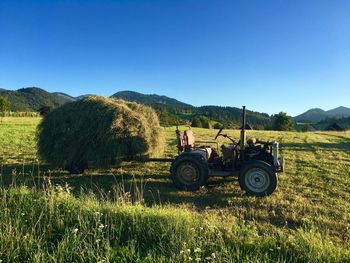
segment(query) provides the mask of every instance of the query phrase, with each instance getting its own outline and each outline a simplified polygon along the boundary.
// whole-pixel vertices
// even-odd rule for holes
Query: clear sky
[[[246,105],[249,109],[273,114],[282,110],[294,116],[314,106],[329,109],[342,105],[350,108],[350,0],[343,0],[244,0],[240,1],[202,0],[192,0],[56,1],[13,1],[0,0],[0,88],[15,89],[31,86],[37,86],[50,91],[61,91],[74,96],[85,94],[111,95],[119,90],[132,90],[144,93],[165,95],[195,105],[215,105],[238,106]]]

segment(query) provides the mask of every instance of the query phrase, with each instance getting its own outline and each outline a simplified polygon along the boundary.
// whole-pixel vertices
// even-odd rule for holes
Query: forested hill
[[[185,123],[183,122],[196,120],[195,124],[204,127],[208,127],[216,125],[223,126],[231,128],[235,127],[237,128],[241,125],[242,109],[234,107],[210,106],[206,106],[196,107],[165,96],[161,96],[153,94],[151,95],[147,95],[131,91],[121,91],[111,96],[113,97],[145,104],[152,106],[157,112],[163,125],[171,125]],[[248,121],[253,127],[264,128],[271,127],[272,123],[270,116],[266,114],[247,110]]]
[[[242,109],[234,107],[206,106],[196,107],[169,97],[154,94],[148,95],[131,91],[120,91],[111,96],[112,97],[136,102],[149,105],[155,109],[159,116],[162,125],[174,125],[187,123],[190,120],[194,126],[202,127],[223,126],[229,128],[239,128],[241,124]],[[36,111],[43,106],[49,106],[55,108],[72,101],[81,99],[89,95],[84,95],[77,97],[73,97],[67,94],[59,92],[50,93],[40,88],[34,87],[29,88],[25,88],[14,91],[12,90],[0,90],[0,96],[6,96],[10,102],[12,111]],[[271,119],[269,115],[262,113],[247,110],[248,122],[255,128],[264,128],[271,127]]]
[[[316,108],[311,109],[305,112],[304,113],[294,117],[294,121],[316,123],[323,120],[331,118],[336,119],[345,118],[350,117],[350,108],[349,108],[341,106],[327,111],[326,111],[322,109]]]
[[[181,102],[175,99],[164,96],[153,94],[148,95],[132,91],[121,91],[112,95],[111,97],[122,99],[129,101],[133,101],[138,102],[144,104],[152,105],[153,104],[161,104],[173,107],[177,107],[184,108],[193,107],[192,105]]]
[[[197,114],[201,114],[210,118],[208,119],[214,120],[221,123],[226,127],[237,127],[237,128],[241,125],[242,117],[242,109],[234,107],[210,106],[203,106],[196,108]],[[251,111],[247,109],[247,120],[249,124],[256,128],[266,128],[272,126],[272,122],[271,118],[268,114]]]
[[[49,106],[53,108],[60,106],[70,101],[75,100],[68,95],[61,93],[50,93],[40,88],[34,87],[25,88],[14,91],[12,90],[0,90],[0,96],[3,96],[7,97],[11,105],[11,111],[37,111],[40,107],[45,106]]]

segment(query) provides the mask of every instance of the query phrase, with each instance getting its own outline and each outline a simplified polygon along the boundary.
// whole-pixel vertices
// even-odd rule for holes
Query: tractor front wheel
[[[275,191],[278,182],[278,178],[276,173],[269,164],[262,161],[252,161],[244,166],[241,171],[238,178],[241,189],[245,191],[247,194],[259,197],[266,196],[271,194]]]
[[[206,163],[200,155],[194,154],[184,154],[177,157],[171,166],[171,176],[172,180],[176,187],[177,187],[181,190],[190,191],[194,191],[199,189],[202,185],[206,184],[208,179],[208,175],[209,171]]]

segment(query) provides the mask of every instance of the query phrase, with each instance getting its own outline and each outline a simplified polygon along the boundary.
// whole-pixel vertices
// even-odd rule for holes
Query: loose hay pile
[[[91,96],[79,101],[66,104],[49,113],[40,124],[38,130],[38,152],[40,157],[44,160],[48,162],[66,166],[69,165],[77,165],[91,161],[97,164],[112,164],[123,158],[133,158],[137,156],[158,156],[162,153],[164,145],[164,139],[157,115],[150,107],[135,103],[95,96]]]

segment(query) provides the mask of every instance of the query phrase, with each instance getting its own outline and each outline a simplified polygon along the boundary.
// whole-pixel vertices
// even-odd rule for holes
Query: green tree
[[[302,132],[308,132],[310,129],[309,123],[308,125],[307,123],[303,125]]]
[[[195,116],[192,120],[192,125],[190,126],[194,127],[198,127],[202,128],[203,126],[201,120],[199,116]]]
[[[1,96],[0,97],[0,112],[3,113],[10,110],[11,105],[7,97]]]
[[[292,117],[288,115],[284,112],[280,112],[280,113],[273,116],[273,128],[276,130],[283,131],[287,131],[292,130],[293,122]]]

